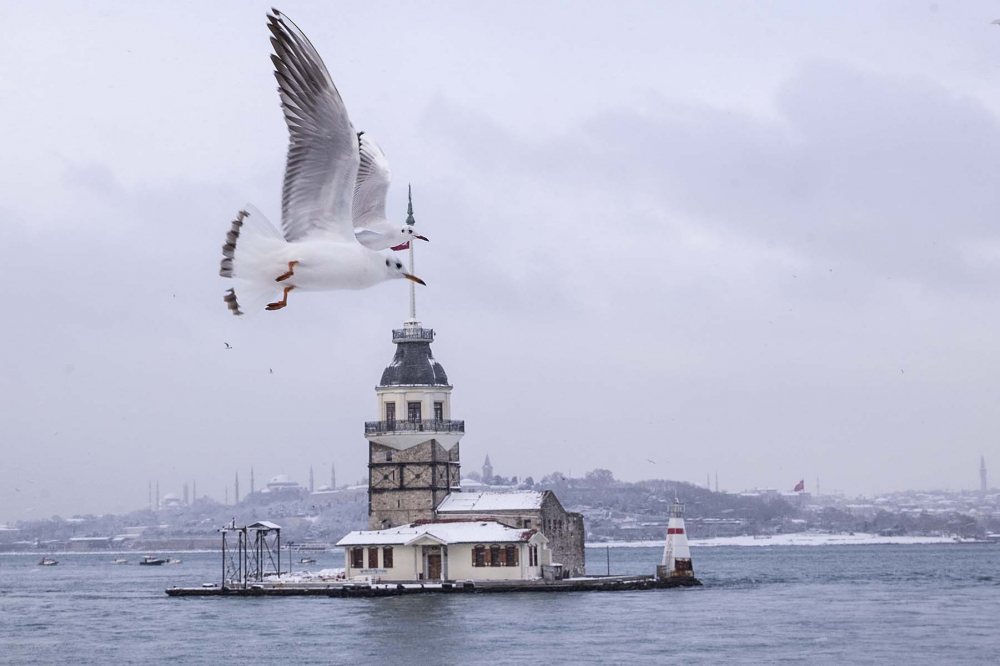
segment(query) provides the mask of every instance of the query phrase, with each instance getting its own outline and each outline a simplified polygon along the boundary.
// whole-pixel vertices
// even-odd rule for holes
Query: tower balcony
[[[434,338],[434,330],[420,327],[408,327],[401,329],[393,329],[392,336],[394,343],[410,341],[422,341],[433,342]]]
[[[390,446],[402,450],[431,439],[435,439],[448,449],[461,439],[464,434],[464,420],[446,420],[436,419],[434,420],[412,420],[374,421],[365,423],[365,437],[370,441]]]

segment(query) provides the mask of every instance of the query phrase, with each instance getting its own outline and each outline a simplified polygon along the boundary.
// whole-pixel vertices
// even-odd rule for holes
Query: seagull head
[[[406,239],[414,238],[429,242],[429,239],[421,235],[416,234],[412,226],[411,225],[407,225],[402,228],[401,232]]]
[[[422,285],[426,285],[423,280],[407,272],[402,262],[395,258],[390,256],[385,258],[385,269],[389,279],[404,278]]]

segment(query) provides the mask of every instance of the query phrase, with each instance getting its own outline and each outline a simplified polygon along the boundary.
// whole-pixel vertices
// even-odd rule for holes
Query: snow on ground
[[[720,537],[705,539],[692,539],[688,541],[691,547],[752,546],[760,547],[775,546],[811,546],[838,545],[935,544],[960,542],[962,540],[952,536],[884,536],[866,533],[842,534],[807,533],[792,533],[765,537],[743,536]],[[586,543],[587,547],[597,548],[606,547],[618,548],[623,547],[663,547],[664,541],[643,541],[596,543]]]
[[[270,582],[293,583],[310,582],[320,582],[328,580],[332,580],[344,574],[344,568],[331,568],[313,572],[309,571],[301,571],[290,574],[283,574],[279,576],[268,576],[267,580]]]

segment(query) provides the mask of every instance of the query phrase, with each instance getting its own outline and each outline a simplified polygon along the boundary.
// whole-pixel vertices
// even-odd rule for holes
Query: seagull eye
[[[385,263],[387,267],[388,266],[390,265],[390,260],[386,259]]]
[[[401,268],[402,266],[402,264],[398,262],[397,262],[396,266],[398,267],[396,268]]]

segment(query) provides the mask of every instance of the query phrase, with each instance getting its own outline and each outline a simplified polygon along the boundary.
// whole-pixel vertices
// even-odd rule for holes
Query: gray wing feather
[[[352,213],[354,228],[380,227],[386,224],[386,200],[391,181],[391,171],[387,160],[381,148],[365,134],[359,136],[360,150],[360,163],[354,189]]]
[[[314,233],[323,233],[343,239],[354,238],[351,216],[352,197],[359,163],[359,148],[355,132],[342,99],[318,52],[293,22],[275,9],[268,19],[274,53],[270,58],[274,64],[280,99],[290,139],[282,195],[282,227],[285,240],[294,241]]]

